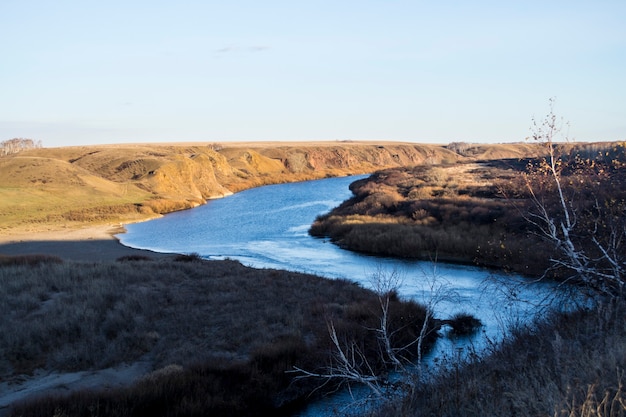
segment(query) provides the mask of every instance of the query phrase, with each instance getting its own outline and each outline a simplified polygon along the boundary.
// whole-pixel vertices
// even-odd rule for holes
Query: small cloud
[[[260,52],[265,51],[270,49],[270,47],[266,46],[253,46],[248,48],[248,50],[252,52]]]
[[[258,45],[253,46],[242,47],[236,46],[229,46],[218,49],[214,52],[222,54],[224,53],[241,52],[250,52],[254,53],[258,52],[262,52],[270,49],[270,46]]]

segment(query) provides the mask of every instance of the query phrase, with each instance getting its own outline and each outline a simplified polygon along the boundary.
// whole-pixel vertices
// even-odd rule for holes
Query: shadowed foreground
[[[99,262],[74,262],[47,255],[4,256],[0,256],[0,314],[4,318],[0,323],[0,407],[15,407],[12,415],[31,416],[51,415],[59,410],[66,416],[81,415],[97,406],[100,411],[89,415],[252,415],[265,411],[276,415],[292,413],[321,382],[311,379],[294,382],[286,372],[295,368],[315,370],[328,365],[330,345],[326,320],[331,317],[338,332],[360,344],[374,367],[385,367],[377,361],[377,338],[369,338],[366,329],[376,325],[379,299],[373,293],[351,282],[283,271],[251,269],[233,261],[204,261],[195,256],[171,255],[169,259],[154,260],[142,255],[126,255],[117,261]],[[97,392],[80,391],[80,383],[67,384],[69,391],[59,395],[66,379],[87,371],[116,372],[129,376],[125,385],[119,380],[106,390],[104,379]],[[390,311],[402,333],[418,327],[426,311],[416,303],[394,301]],[[61,381],[29,396],[16,395],[33,373],[44,379],[52,374]],[[36,400],[32,399],[47,392],[56,396]],[[62,245],[80,245],[75,242],[62,242]],[[27,399],[29,405],[18,405]]]
[[[21,242],[0,243],[0,255],[28,255],[45,254],[55,256],[66,260],[95,262],[112,261],[125,256],[140,256],[152,259],[161,259],[173,256],[172,255],[131,248],[121,245],[117,240],[111,239],[91,239],[87,240],[51,241],[48,240]]]

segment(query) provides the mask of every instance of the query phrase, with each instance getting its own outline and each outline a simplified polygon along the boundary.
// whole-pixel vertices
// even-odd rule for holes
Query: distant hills
[[[103,145],[51,148],[32,148],[0,157],[0,231],[24,232],[97,223],[129,222],[150,218],[165,213],[197,206],[209,199],[222,197],[241,190],[262,185],[367,173],[389,167],[450,163],[466,160],[517,158],[537,155],[540,150],[535,144],[464,144],[462,153],[454,146],[391,142],[337,142],[194,143]]]

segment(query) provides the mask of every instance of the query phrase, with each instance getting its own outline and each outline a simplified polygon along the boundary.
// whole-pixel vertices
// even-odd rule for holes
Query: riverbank
[[[478,266],[530,276],[541,276],[549,267],[550,247],[530,231],[524,215],[531,204],[523,193],[525,160],[461,163],[450,165],[405,167],[382,170],[351,185],[353,197],[328,213],[317,218],[309,231],[313,236],[327,237],[344,249],[381,256],[418,259]],[[506,198],[512,194],[516,198]]]

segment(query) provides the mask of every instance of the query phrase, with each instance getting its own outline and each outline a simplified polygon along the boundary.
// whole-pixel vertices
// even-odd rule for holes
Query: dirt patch
[[[128,386],[151,371],[151,361],[138,361],[131,364],[126,364],[115,367],[99,370],[62,373],[39,370],[31,376],[20,375],[8,381],[0,382],[0,416],[6,415],[10,405],[23,400],[45,395],[64,394],[80,390],[96,390],[100,391]]]

